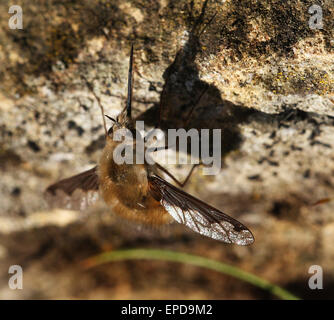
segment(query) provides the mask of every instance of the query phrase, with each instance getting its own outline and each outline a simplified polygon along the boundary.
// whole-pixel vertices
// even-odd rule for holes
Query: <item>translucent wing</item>
[[[97,172],[97,167],[94,168],[71,177],[60,181],[48,187],[45,192],[45,196],[48,203],[50,207],[55,208],[61,208],[75,210],[83,210],[97,201],[99,197],[98,191],[99,187],[99,182]]]
[[[254,238],[250,230],[238,221],[209,205],[172,185],[157,175],[149,176],[150,189],[152,194],[161,204],[172,217],[179,223],[183,224],[194,231],[208,237],[228,243],[232,243],[240,245],[248,245],[254,242]]]

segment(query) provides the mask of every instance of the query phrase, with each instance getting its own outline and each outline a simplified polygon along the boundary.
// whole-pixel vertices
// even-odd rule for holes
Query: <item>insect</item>
[[[167,173],[181,188],[187,182],[195,166],[194,166],[185,180],[182,184],[164,168],[157,163],[152,165],[145,162],[141,164],[117,164],[113,158],[113,152],[120,142],[113,139],[113,135],[116,130],[124,128],[134,131],[134,121],[131,116],[131,109],[133,78],[133,47],[132,45],[130,56],[128,80],[128,88],[126,106],[116,119],[108,117],[115,123],[107,131],[102,104],[96,95],[102,112],[106,139],[106,144],[102,153],[99,163],[96,167],[67,179],[62,180],[46,188],[46,195],[50,202],[56,199],[59,206],[63,207],[84,209],[101,197],[112,212],[124,218],[141,224],[162,225],[175,221],[202,235],[227,243],[242,245],[248,245],[254,242],[254,238],[250,230],[241,223],[217,209],[185,192],[166,181],[160,176],[161,172]]]

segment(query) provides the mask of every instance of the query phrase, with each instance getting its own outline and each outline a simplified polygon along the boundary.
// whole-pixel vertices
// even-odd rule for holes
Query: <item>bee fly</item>
[[[116,130],[124,128],[134,131],[135,126],[131,114],[131,110],[133,74],[132,68],[133,62],[133,46],[130,55],[128,82],[128,89],[126,106],[116,119],[108,117],[114,122],[112,127],[107,131],[102,104],[87,81],[88,88],[92,91],[100,106],[103,118],[106,140],[106,144],[102,153],[99,163],[96,167],[67,179],[62,180],[46,188],[46,195],[50,204],[56,204],[56,206],[74,209],[84,209],[101,197],[112,212],[124,218],[141,224],[162,225],[176,221],[202,235],[228,243],[232,243],[240,245],[248,245],[254,242],[254,238],[249,229],[239,222],[217,209],[194,197],[164,180],[158,173],[163,172],[169,175],[181,188],[187,182],[195,166],[194,166],[185,180],[182,184],[165,169],[157,163],[151,165],[145,162],[141,164],[116,164],[113,158],[113,151],[121,142],[113,140],[113,135]]]

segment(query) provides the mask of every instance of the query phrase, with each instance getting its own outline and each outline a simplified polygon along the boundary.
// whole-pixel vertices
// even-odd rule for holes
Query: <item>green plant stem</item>
[[[85,265],[89,268],[109,262],[113,261],[146,259],[167,261],[183,263],[205,268],[220,272],[231,276],[251,284],[265,290],[282,299],[289,300],[298,300],[300,299],[288,291],[261,278],[250,273],[244,271],[239,268],[214,260],[203,257],[185,253],[166,250],[146,249],[130,249],[126,250],[119,250],[102,253],[85,261]]]

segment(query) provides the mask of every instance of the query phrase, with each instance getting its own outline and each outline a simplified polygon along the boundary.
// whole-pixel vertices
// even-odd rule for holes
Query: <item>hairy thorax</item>
[[[149,187],[146,164],[116,164],[113,158],[113,152],[118,143],[108,139],[100,160],[99,168],[98,172],[100,181],[100,192],[107,205],[110,206],[115,213],[129,219],[154,224],[163,224],[171,221],[170,216],[160,204],[158,200],[154,198],[150,192]]]

